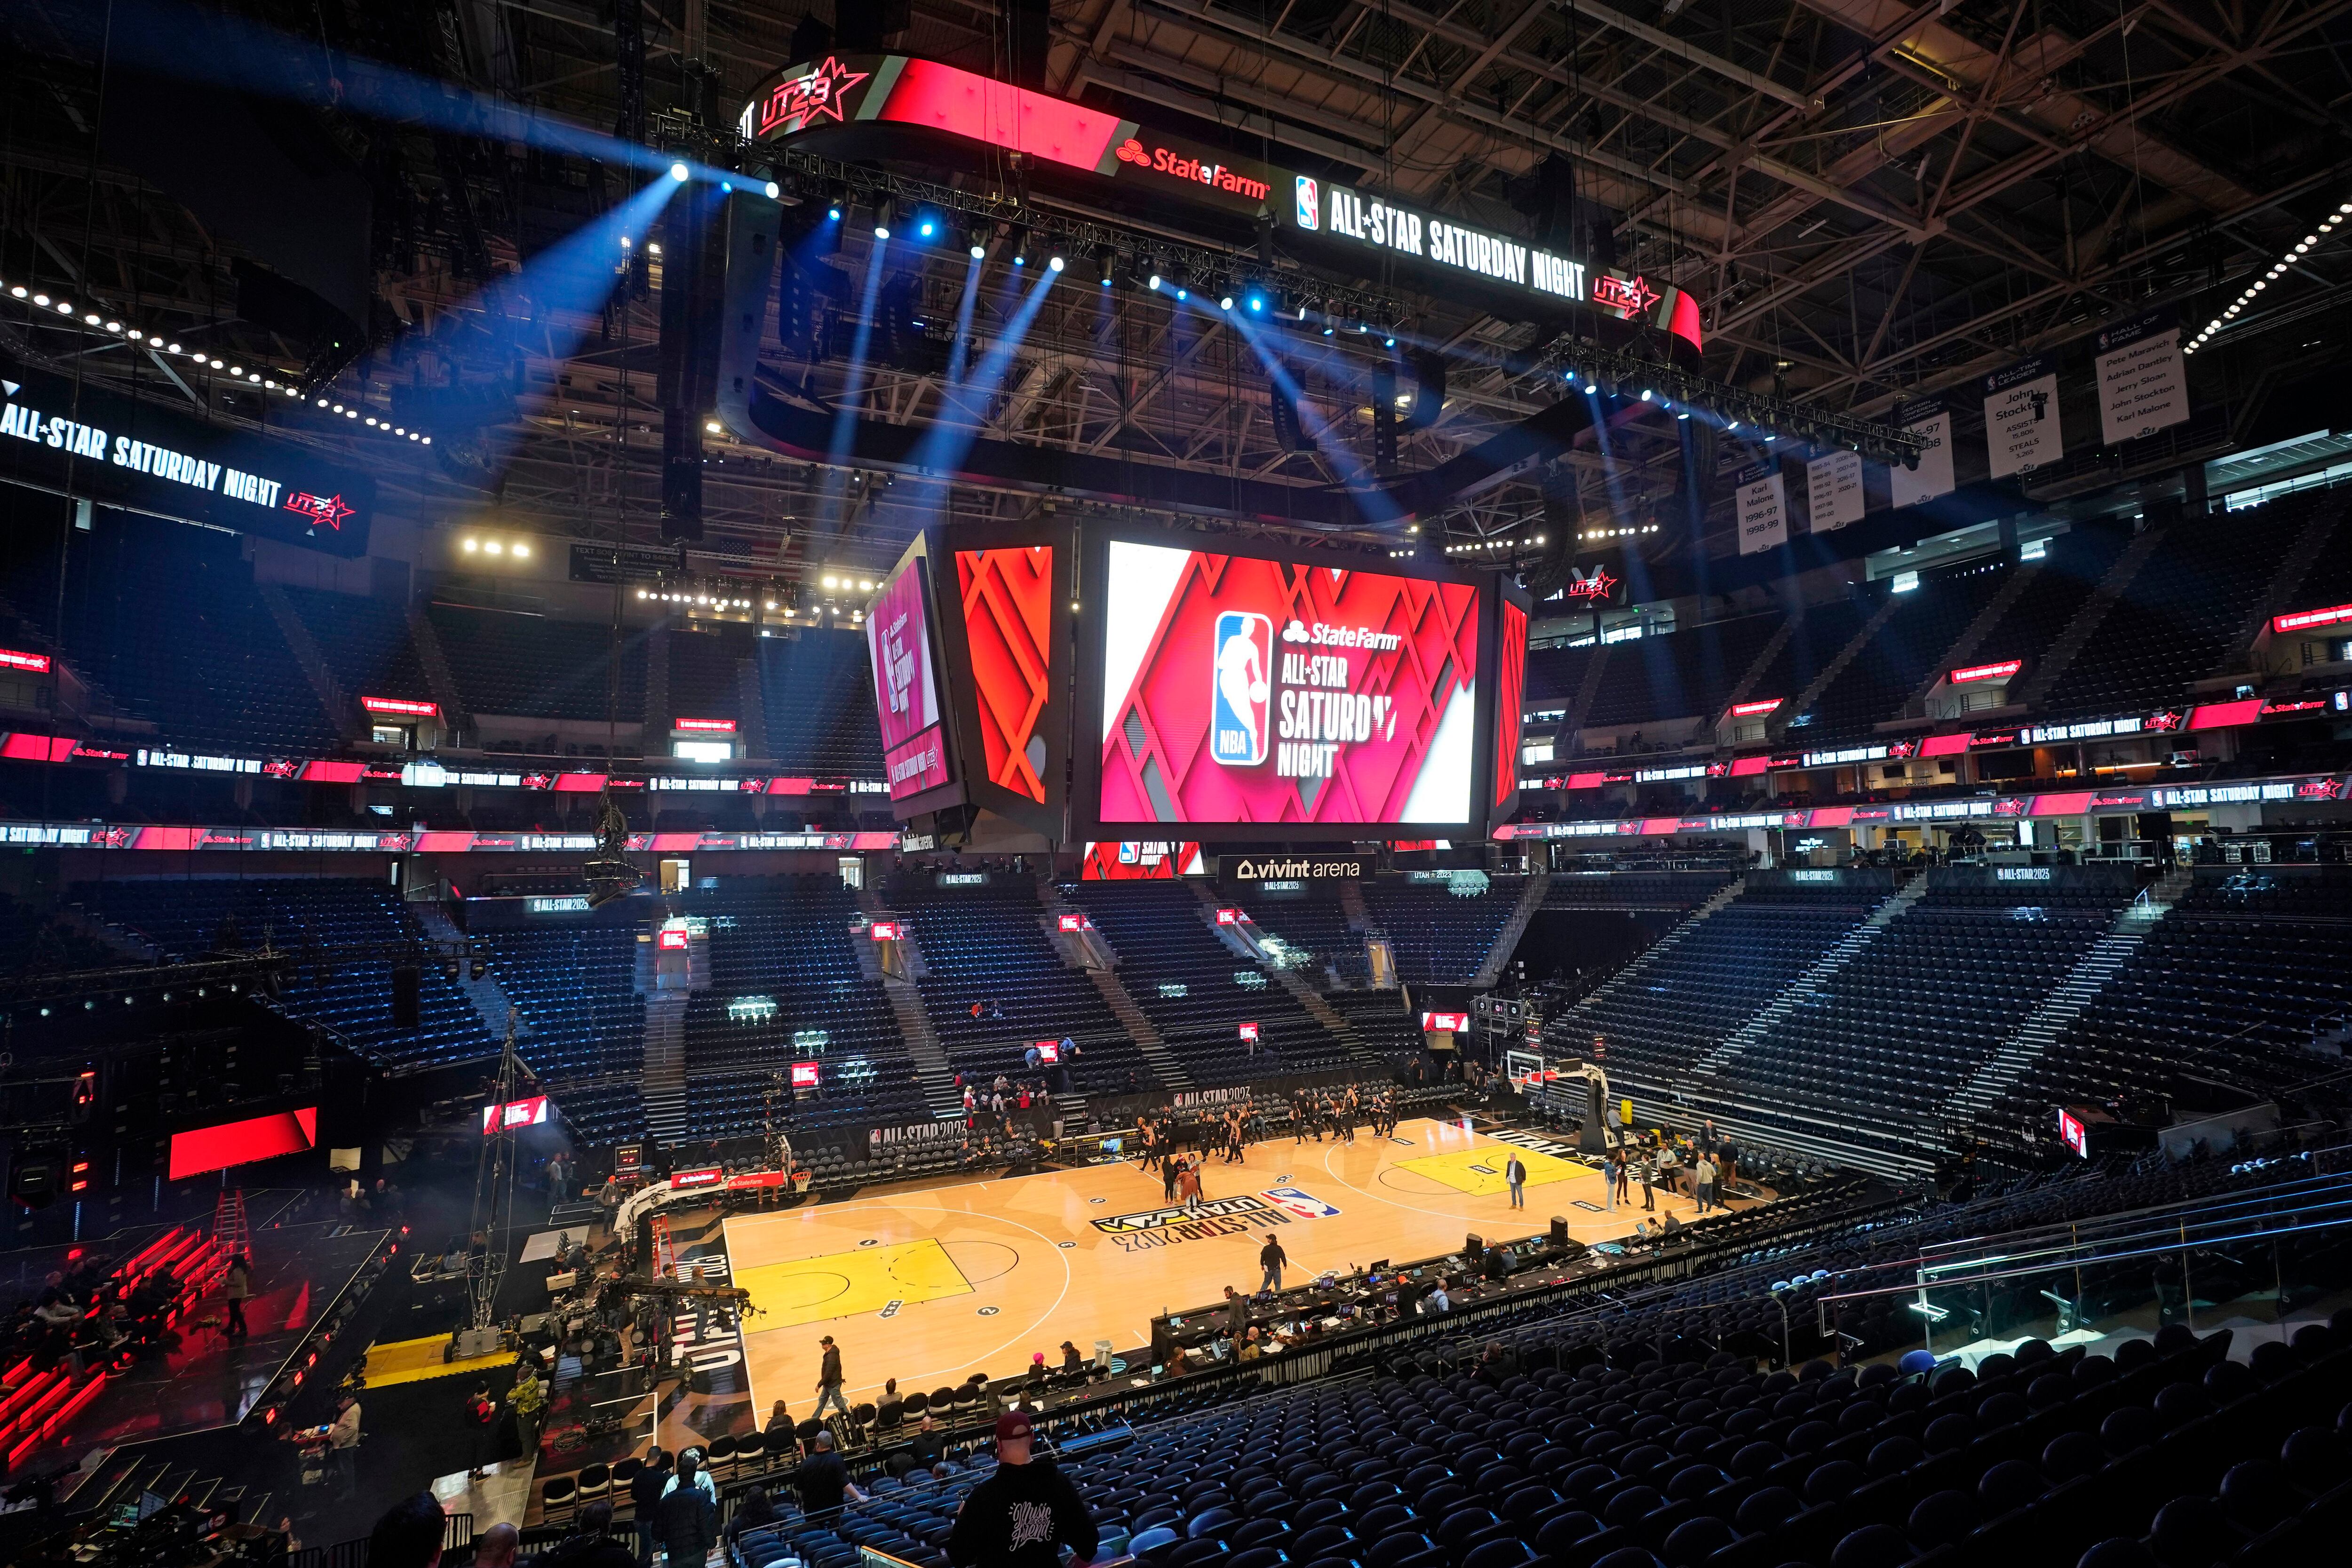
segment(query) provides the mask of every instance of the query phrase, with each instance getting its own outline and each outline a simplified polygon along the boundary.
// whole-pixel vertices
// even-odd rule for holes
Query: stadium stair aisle
[[[1378,1070],[1384,1065],[1368,1050],[1351,1023],[1323,998],[1297,967],[1290,953],[1268,947],[1253,914],[1250,927],[1242,933],[1241,941],[1257,946],[1255,959],[1261,968],[1328,1032],[1355,1065]],[[1194,881],[1193,891],[1213,920],[1219,902],[1214,889],[1205,882]]]
[[[1748,1021],[1696,1064],[1695,1071],[1705,1076],[1724,1073],[1748,1047],[1762,1038],[1795,1008],[1811,1001],[1837,973],[1854,961],[1890,923],[1910,910],[1928,890],[1927,878],[1917,877],[1880,905],[1788,986],[1755,1013]]]
[[[1965,1138],[1974,1136],[1980,1121],[2011,1087],[2026,1074],[2073,1022],[2089,1009],[2151,932],[2193,884],[2193,868],[2177,865],[2137,900],[2123,908],[2108,931],[2079,962],[2062,985],[2049,994],[2028,1020],[1993,1053],[1948,1100],[1942,1114],[1946,1125]]]
[[[1475,988],[1486,989],[1496,985],[1537,910],[1544,904],[1549,883],[1549,873],[1538,870],[1526,878],[1517,904],[1496,934],[1487,954],[1469,984]]]
[[[861,973],[878,987],[888,1005],[920,1084],[926,1106],[935,1120],[955,1120],[962,1115],[961,1099],[953,1082],[955,1069],[935,1031],[919,984],[929,973],[922,944],[923,932],[899,910],[887,905],[872,888],[859,888],[856,902],[868,922],[899,921],[907,928],[898,943],[911,978],[895,979],[883,973],[877,945],[869,940],[853,943]]]

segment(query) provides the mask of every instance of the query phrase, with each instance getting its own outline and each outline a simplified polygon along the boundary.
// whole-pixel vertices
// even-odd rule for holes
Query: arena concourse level
[[[21,0],[0,20],[0,1563],[40,1568],[2259,1568],[2340,1561],[2352,1505],[2352,153],[2345,6],[1793,0],[1235,5],[1224,0],[680,0],[674,6]]]

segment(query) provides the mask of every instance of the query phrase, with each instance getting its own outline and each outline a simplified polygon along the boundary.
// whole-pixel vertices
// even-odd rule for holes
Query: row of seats
[[[2336,1038],[2352,1016],[2352,878],[2217,868],[2197,871],[2191,889],[2147,934],[2096,1001],[2026,1073],[2000,1106],[1998,1123],[2009,1137],[2033,1146],[2052,1138],[2050,1107],[2076,1101],[2104,1104],[2169,1095],[2184,1074],[2267,1092],[2327,1075],[2342,1066]]]
[[[1496,878],[1483,891],[1466,897],[1444,885],[1380,880],[1364,885],[1364,900],[1381,931],[1388,938],[1398,976],[1408,984],[1465,984],[1486,963],[1524,889],[1523,878]]]
[[[1885,895],[1840,887],[1820,889],[1771,887],[1748,889],[1706,919],[1684,924],[1580,1005],[1549,1021],[1545,1037],[1562,1053],[1582,1055],[1596,1036],[1606,1037],[1610,1070],[1631,1069],[1655,1081],[1683,1073],[1795,980],[1870,915]]]
[[[1750,1119],[1806,1132],[1833,1126],[1840,1140],[1888,1148],[1934,1140],[1942,1108],[1971,1072],[2008,1038],[2108,931],[2133,889],[2122,885],[2067,890],[2045,902],[2020,903],[2020,894],[1969,885],[1933,887],[1724,1068],[1725,1080],[1748,1101]],[[1938,882],[1951,873],[1928,872]]]
[[[856,896],[832,878],[728,877],[682,896],[684,910],[707,924],[710,985],[691,994],[684,1016],[688,1126],[698,1137],[725,1138],[757,1132],[768,1112],[762,1099],[773,1079],[796,1060],[819,1063],[821,1089],[818,1099],[780,1105],[781,1119],[796,1129],[928,1121],[913,1066],[880,982],[865,978],[850,931],[860,913]]]
[[[957,1070],[983,1085],[1000,1075],[1030,1080],[1045,1075],[1025,1064],[1024,1052],[1039,1039],[1076,1038],[1084,1052],[1068,1075],[1079,1092],[1120,1090],[1131,1070],[1147,1088],[1158,1081],[1087,974],[1067,965],[1044,932],[1042,906],[1034,882],[1004,879],[981,888],[940,887],[919,872],[895,880],[887,892],[894,912],[906,919],[927,973],[919,989],[934,1033]]]
[[[390,889],[373,879],[341,878],[240,878],[229,875],[119,879],[78,885],[74,895],[89,911],[152,942],[176,960],[270,944],[294,955],[290,975],[275,1004],[290,1017],[324,1026],[352,1049],[394,1068],[419,1068],[493,1056],[500,1047],[473,1005],[428,954],[418,964],[418,1025],[412,1029],[394,1022],[392,970],[427,953],[424,931]]]
[[[1346,1045],[1253,962],[1223,945],[1191,886],[1180,883],[1094,881],[1064,889],[1065,898],[1083,908],[1118,957],[1118,975],[1125,988],[1198,1086],[1212,1087],[1344,1065],[1349,1059]],[[1240,1037],[1240,1024],[1256,1023],[1260,1036],[1254,1052]]]

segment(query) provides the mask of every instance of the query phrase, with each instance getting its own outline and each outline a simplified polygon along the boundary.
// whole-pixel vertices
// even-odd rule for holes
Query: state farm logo
[[[843,98],[848,90],[867,79],[870,73],[850,70],[835,57],[830,57],[804,76],[778,85],[760,109],[758,134],[794,134],[826,115],[843,123]]]
[[[1211,187],[1252,200],[1264,200],[1270,188],[1266,182],[1237,174],[1225,164],[1208,163],[1163,147],[1147,148],[1138,140],[1130,136],[1115,150],[1116,159],[1149,171]]]
[[[1611,275],[1604,275],[1595,280],[1592,286],[1592,298],[1595,305],[1622,311],[1628,318],[1645,314],[1660,297],[1639,275],[1629,280]]]
[[[299,492],[289,498],[283,504],[286,509],[306,516],[313,528],[322,524],[340,532],[341,521],[356,510],[345,503],[340,494],[323,498],[309,492]]]

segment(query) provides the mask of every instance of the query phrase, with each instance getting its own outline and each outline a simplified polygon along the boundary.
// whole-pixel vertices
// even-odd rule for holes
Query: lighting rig
[[[754,159],[760,163],[727,188],[759,191],[785,205],[816,206],[823,221],[847,226],[856,207],[873,213],[876,237],[952,247],[961,239],[978,258],[985,255],[989,237],[1004,237],[1014,265],[1040,264],[1057,273],[1074,266],[1103,289],[1114,288],[1122,277],[1139,288],[1224,310],[1247,310],[1258,319],[1316,322],[1328,331],[1377,336],[1392,347],[1395,328],[1411,311],[1392,296],[1303,278],[1286,284],[1269,276],[1280,269],[1264,256],[1177,241],[1101,219],[1066,216],[1040,208],[1025,197],[984,194],[840,161],[792,147],[752,147],[733,132],[698,129],[682,118],[665,117],[656,131],[662,148],[706,167],[729,168]],[[922,234],[926,222],[937,226],[936,234]]]
[[[1547,350],[1538,373],[1582,391],[1653,403],[1680,418],[1700,412],[1727,434],[1751,433],[1763,443],[1788,437],[1817,446],[1844,447],[1878,461],[1914,469],[1930,444],[1927,438],[1900,426],[1791,398],[1740,388],[1666,363],[1605,347],[1589,340],[1563,340]]]

